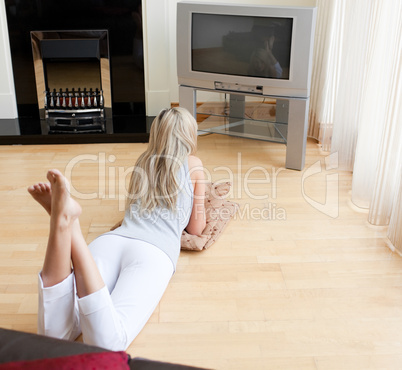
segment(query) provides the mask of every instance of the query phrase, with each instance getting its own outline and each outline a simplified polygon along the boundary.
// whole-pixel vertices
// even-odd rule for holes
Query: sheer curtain
[[[315,41],[315,45],[313,57],[313,66],[310,104],[312,108],[309,113],[309,126],[308,135],[315,138],[321,142],[323,151],[329,151],[331,146],[335,102],[339,80],[339,73],[341,50],[340,46],[342,37],[342,21],[343,4],[334,0],[328,0],[319,2],[317,14]]]
[[[360,207],[369,209],[368,221],[375,225],[389,225],[389,239],[392,246],[402,252],[401,218],[402,126],[402,2],[398,0],[318,0],[318,14],[310,109],[310,127],[309,134],[321,142],[324,150],[338,153],[338,159],[341,168],[353,171],[352,193],[352,202]]]

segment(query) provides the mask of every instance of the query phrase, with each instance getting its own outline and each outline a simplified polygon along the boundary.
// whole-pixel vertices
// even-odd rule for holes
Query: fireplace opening
[[[37,95],[42,134],[71,133],[113,133],[111,88],[108,31],[106,30],[75,30],[73,31],[31,31],[31,38]]]

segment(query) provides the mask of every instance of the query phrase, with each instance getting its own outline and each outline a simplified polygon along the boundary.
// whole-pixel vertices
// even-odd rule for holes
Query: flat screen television
[[[311,70],[316,12],[316,7],[299,7],[190,2],[178,2],[177,7],[177,63],[178,81],[180,85],[211,90],[234,91],[264,95],[307,98],[310,94]]]

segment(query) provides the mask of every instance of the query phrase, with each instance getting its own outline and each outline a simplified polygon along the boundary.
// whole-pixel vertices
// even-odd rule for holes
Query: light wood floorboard
[[[240,204],[240,211],[217,242],[202,253],[182,252],[176,272],[162,300],[146,326],[127,351],[132,355],[217,369],[402,369],[402,259],[386,247],[386,229],[369,226],[366,212],[359,212],[350,204],[351,174],[336,169],[326,170],[324,159],[326,155],[312,139],[308,141],[305,171],[284,170],[286,149],[284,145],[216,135],[199,137],[199,154],[213,181],[228,180],[234,183],[229,197]],[[81,225],[88,242],[109,229],[122,215],[124,189],[130,167],[147,144],[92,144],[73,145],[0,146],[0,229],[0,327],[32,332],[36,332],[37,294],[37,276],[44,256],[48,230],[48,216],[30,197],[26,190],[28,185],[45,179],[46,169],[55,168],[71,173],[71,182],[83,210]],[[326,199],[326,188],[330,185],[339,190],[339,199]],[[317,162],[321,164],[321,172],[308,176],[306,171]],[[318,210],[318,203],[326,204],[325,213],[339,212],[339,216],[334,218]]]

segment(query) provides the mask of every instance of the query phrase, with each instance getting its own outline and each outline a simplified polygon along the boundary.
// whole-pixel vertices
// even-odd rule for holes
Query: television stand
[[[243,92],[225,91],[191,87],[180,85],[179,90],[179,105],[189,110],[196,119],[198,114],[207,115],[206,119],[199,124],[199,134],[208,133],[215,133],[247,138],[281,143],[286,145],[286,160],[285,167],[289,169],[300,170],[304,169],[308,122],[308,112],[309,98],[301,98],[257,95]],[[197,90],[212,92],[220,95],[217,99],[197,107]],[[226,100],[229,94],[229,101]]]

